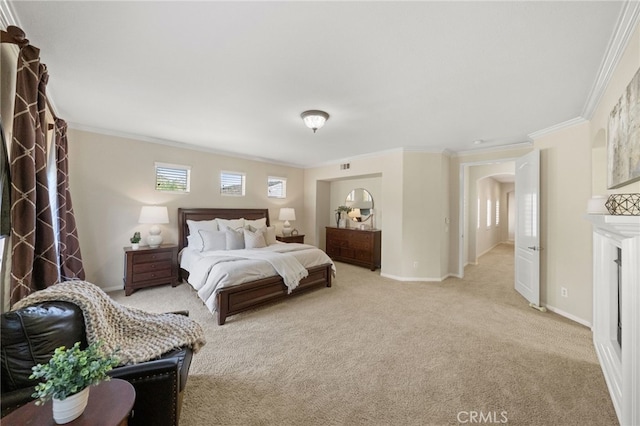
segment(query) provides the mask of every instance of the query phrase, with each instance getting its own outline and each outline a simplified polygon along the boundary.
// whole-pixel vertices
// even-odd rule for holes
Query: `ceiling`
[[[57,114],[73,127],[305,167],[342,161],[370,153],[396,149],[435,151],[464,151],[527,142],[530,134],[582,116],[625,3],[616,1],[470,2],[170,2],[22,1],[8,3],[11,14],[37,48],[50,73],[48,92]],[[322,109],[331,115],[326,125],[315,134],[304,126],[299,113],[309,109]]]

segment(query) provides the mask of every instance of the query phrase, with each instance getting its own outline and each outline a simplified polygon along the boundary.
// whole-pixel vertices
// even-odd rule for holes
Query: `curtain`
[[[61,281],[65,281],[74,279],[85,280],[85,272],[83,268],[80,246],[78,238],[75,218],[73,210],[69,188],[67,142],[67,123],[63,120],[56,117],[55,124],[55,136],[57,176],[58,226],[60,266]]]
[[[10,185],[10,168],[8,159],[7,146],[4,133],[4,129],[1,120],[0,123],[0,237],[10,235],[11,230],[10,221],[11,208]]]
[[[16,92],[11,150],[12,205],[11,214],[12,227],[11,231],[12,249],[10,303],[14,303],[36,290],[43,289],[59,281],[54,231],[52,224],[52,213],[49,202],[46,165],[46,85],[48,80],[47,67],[39,62],[39,48],[26,44],[19,49],[16,79]]]

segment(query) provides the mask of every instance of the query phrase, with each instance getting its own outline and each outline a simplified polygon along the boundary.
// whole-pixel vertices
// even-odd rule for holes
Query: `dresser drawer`
[[[161,261],[145,263],[134,263],[133,268],[133,273],[137,274],[156,271],[160,270],[169,269],[169,271],[172,267],[172,260],[163,260]]]
[[[133,263],[136,264],[142,263],[153,262],[160,260],[173,260],[173,251],[164,251],[162,252],[144,254],[142,253],[133,255]]]
[[[172,269],[163,269],[155,271],[143,273],[134,273],[132,279],[133,283],[137,283],[152,280],[163,278],[172,278]]]

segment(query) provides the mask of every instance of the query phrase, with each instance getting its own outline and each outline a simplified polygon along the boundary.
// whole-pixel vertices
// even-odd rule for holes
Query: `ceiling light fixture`
[[[323,111],[317,110],[309,110],[301,113],[301,117],[308,128],[312,129],[314,133],[320,128],[324,126],[325,122],[329,119],[329,114]]]

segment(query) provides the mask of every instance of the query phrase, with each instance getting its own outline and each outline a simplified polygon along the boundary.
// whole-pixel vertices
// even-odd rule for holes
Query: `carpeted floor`
[[[471,423],[529,425],[614,425],[618,422],[593,347],[591,330],[552,313],[535,312],[513,288],[513,246],[503,244],[481,258],[479,265],[467,267],[464,279],[449,279],[441,283],[397,282],[363,268],[337,263],[337,277],[332,288],[325,288],[229,318],[220,328],[189,286],[147,288],[125,298],[124,292],[111,293],[118,302],[156,312],[186,309],[204,326],[208,343],[194,358],[184,399],[180,425],[446,425]]]

